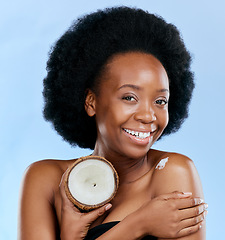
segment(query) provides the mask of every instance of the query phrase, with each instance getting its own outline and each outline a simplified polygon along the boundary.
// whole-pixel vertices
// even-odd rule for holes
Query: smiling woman
[[[190,56],[176,28],[161,18],[139,9],[119,7],[96,12],[78,19],[56,43],[51,52],[47,67],[48,73],[44,80],[45,118],[52,122],[57,132],[70,144],[93,149],[92,155],[106,158],[114,167],[119,177],[119,186],[115,196],[109,203],[89,212],[82,212],[69,201],[63,185],[68,168],[78,160],[46,160],[34,163],[27,170],[24,177],[21,200],[19,238],[24,240],[45,239],[60,239],[64,240],[77,239],[130,239],[178,239],[205,240],[205,218],[207,206],[204,202],[201,184],[193,162],[187,157],[180,154],[160,151],[152,149],[152,145],[162,136],[177,131],[188,114],[188,107],[194,86],[192,74],[190,70]]]

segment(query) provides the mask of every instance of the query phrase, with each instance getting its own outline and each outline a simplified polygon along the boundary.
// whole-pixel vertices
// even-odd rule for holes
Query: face
[[[145,156],[154,142],[159,138],[168,123],[169,84],[167,74],[163,66],[156,58],[149,54],[135,52],[115,55],[108,63],[104,72],[101,77],[99,90],[97,95],[90,91],[87,96],[86,103],[86,107],[87,113],[91,116],[95,116],[97,128],[97,138],[96,145],[104,152],[116,154],[133,158],[137,158]]]

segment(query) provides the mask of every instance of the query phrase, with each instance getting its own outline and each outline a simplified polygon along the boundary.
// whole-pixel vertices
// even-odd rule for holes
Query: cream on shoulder
[[[160,170],[163,169],[168,161],[169,157],[161,159],[157,165],[156,165],[155,169],[156,169]]]

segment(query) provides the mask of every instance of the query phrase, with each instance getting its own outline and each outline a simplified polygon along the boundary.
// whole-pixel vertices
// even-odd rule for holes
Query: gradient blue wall
[[[70,25],[72,20],[83,14],[105,7],[126,4],[139,7],[162,16],[168,21],[176,25],[182,33],[185,43],[193,55],[193,69],[196,79],[196,87],[190,111],[190,116],[179,132],[164,139],[157,143],[155,147],[163,150],[179,152],[188,155],[195,162],[202,181],[206,201],[209,205],[209,213],[207,219],[207,239],[221,239],[225,234],[225,223],[224,219],[225,209],[224,201],[225,197],[225,163],[224,154],[225,144],[224,138],[225,132],[224,128],[225,110],[224,102],[225,76],[225,62],[224,58],[225,52],[225,16],[224,12],[225,6],[223,0],[205,1],[188,0],[190,1],[172,0],[168,1],[136,0],[125,1],[113,0],[77,1],[73,0],[55,1],[48,0],[30,1],[26,0],[16,1],[9,0],[1,3],[0,12],[0,112],[0,156],[1,162],[0,185],[0,239],[16,239],[17,217],[20,182],[24,171],[28,165],[35,161],[46,158],[69,159],[89,154],[89,151],[76,148],[72,148],[55,133],[50,124],[45,122],[42,117],[43,100],[42,95],[42,80],[46,74],[45,69],[48,51],[54,42]]]

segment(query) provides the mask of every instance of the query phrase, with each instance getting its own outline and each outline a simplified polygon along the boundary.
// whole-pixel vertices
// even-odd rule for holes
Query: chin
[[[128,157],[126,158],[135,159],[140,159],[146,156],[146,155],[149,151],[151,146],[147,147],[149,148],[142,149],[144,148],[131,147],[126,151],[124,151],[124,156]]]

